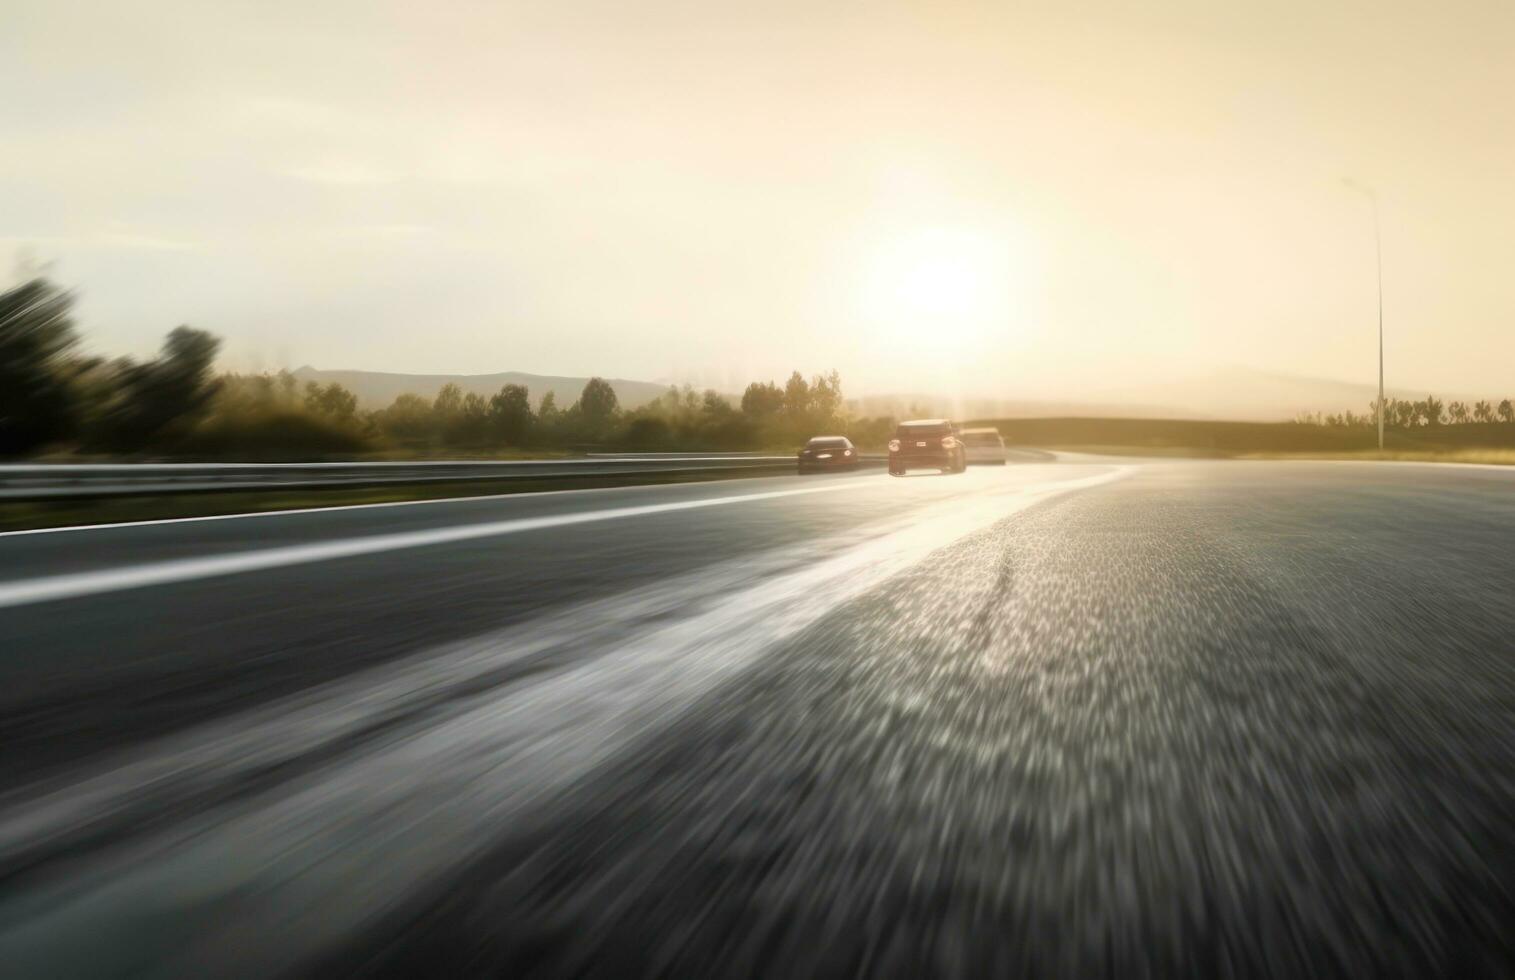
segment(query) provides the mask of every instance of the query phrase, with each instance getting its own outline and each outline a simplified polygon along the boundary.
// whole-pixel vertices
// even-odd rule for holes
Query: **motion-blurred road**
[[[1131,461],[1070,457],[944,477],[866,474],[570,492],[0,536],[0,961],[11,976],[393,975],[772,975],[1509,974],[1515,953],[1515,470],[1399,464]]]

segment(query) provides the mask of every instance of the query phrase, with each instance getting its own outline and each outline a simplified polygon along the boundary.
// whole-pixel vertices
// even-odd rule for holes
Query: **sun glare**
[[[946,336],[959,341],[970,340],[987,331],[1003,325],[1009,314],[1009,298],[1015,265],[1004,242],[986,235],[962,229],[930,229],[899,237],[881,248],[875,257],[865,287],[864,308],[875,327],[892,336],[923,332]]]
[[[906,310],[920,314],[962,316],[973,312],[978,305],[978,294],[983,291],[983,283],[975,270],[958,256],[943,256],[929,258],[906,270],[899,284],[899,296]]]

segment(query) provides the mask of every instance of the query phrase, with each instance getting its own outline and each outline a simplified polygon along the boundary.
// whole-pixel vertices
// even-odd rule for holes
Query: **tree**
[[[1501,421],[1507,423],[1515,423],[1515,406],[1510,399],[1506,398],[1501,401],[1498,406],[1497,411],[1498,416]]]
[[[304,407],[311,413],[325,416],[339,422],[347,422],[352,420],[356,414],[357,398],[353,392],[335,381],[323,386],[316,382],[307,382],[304,399]]]
[[[1465,424],[1469,419],[1469,411],[1468,407],[1464,402],[1458,401],[1453,401],[1447,405],[1447,415],[1453,424]]]
[[[276,382],[279,388],[281,401],[287,406],[292,406],[297,402],[298,381],[293,374],[287,370],[281,369],[276,376]]]
[[[811,405],[811,391],[809,385],[798,371],[794,371],[786,383],[784,390],[784,409],[791,419],[797,421],[804,420],[808,415]]]
[[[75,423],[75,401],[66,370],[66,361],[77,342],[71,315],[73,296],[41,278],[35,278],[0,295],[0,456],[26,452],[71,433]]]
[[[592,376],[585,385],[579,398],[578,407],[583,418],[593,432],[601,431],[614,417],[618,410],[618,398],[612,386],[602,378]]]
[[[1433,395],[1429,395],[1422,403],[1422,412],[1426,425],[1435,426],[1445,423],[1445,410],[1444,403]]]
[[[1472,417],[1475,422],[1484,423],[1490,423],[1495,420],[1494,409],[1491,403],[1487,400],[1479,400],[1472,406]]]
[[[314,414],[324,414],[322,403],[323,386],[316,382],[312,381],[306,383],[303,403],[306,410]]]
[[[784,407],[784,392],[776,385],[770,382],[765,383],[753,382],[745,390],[741,400],[741,409],[744,414],[759,419],[767,418],[779,412]]]
[[[421,441],[429,438],[433,431],[433,415],[431,401],[413,393],[403,393],[389,406],[376,414],[375,419],[381,429],[392,437],[405,441]]]
[[[669,417],[676,417],[682,413],[682,397],[678,385],[670,385],[664,392],[643,406],[643,411],[655,413]]]
[[[118,369],[117,393],[96,438],[112,449],[138,450],[152,444],[167,442],[185,435],[206,412],[220,386],[211,372],[221,340],[208,332],[181,325],[170,332],[157,358],[142,365],[123,360]]]
[[[703,414],[712,418],[724,418],[733,414],[734,410],[728,400],[713,389],[708,389],[703,393],[701,408]]]
[[[533,420],[527,387],[516,384],[506,384],[490,401],[490,427],[495,438],[507,445],[518,446],[523,444],[531,428]]]
[[[839,372],[833,370],[827,375],[814,377],[810,385],[810,420],[815,427],[829,428],[838,423],[843,400]]]
[[[448,383],[441,388],[433,403],[433,412],[443,419],[449,419],[461,413],[463,397],[462,389],[455,383]]]
[[[558,407],[554,392],[549,390],[544,393],[539,401],[532,433],[532,442],[545,445],[558,445],[565,440],[568,421],[568,414]]]
[[[487,441],[489,426],[489,406],[485,399],[477,393],[471,392],[462,398],[457,413],[453,416],[448,429],[444,431],[444,439],[455,444],[478,445]]]

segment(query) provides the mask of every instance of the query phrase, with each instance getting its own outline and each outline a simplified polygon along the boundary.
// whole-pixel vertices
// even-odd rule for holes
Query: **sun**
[[[941,316],[961,317],[970,314],[980,306],[984,283],[982,273],[962,256],[946,255],[924,258],[904,270],[898,282],[898,298],[903,309],[912,313],[934,317]]]
[[[1009,295],[1016,268],[1005,242],[988,235],[961,228],[932,228],[905,234],[884,243],[875,254],[864,288],[864,311],[876,329],[891,337],[921,333],[964,343],[1004,325],[1009,313]]]

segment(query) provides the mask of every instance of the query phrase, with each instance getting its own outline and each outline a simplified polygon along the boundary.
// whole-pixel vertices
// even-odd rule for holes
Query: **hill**
[[[1124,386],[1069,386],[1066,397],[1047,397],[1039,392],[1025,392],[1019,397],[954,399],[926,393],[873,394],[850,400],[849,407],[858,416],[946,416],[954,418],[1075,418],[1261,422],[1285,422],[1304,412],[1341,412],[1368,413],[1377,393],[1376,384],[1348,382],[1236,367],[1168,379],[1138,379]],[[1421,400],[1431,391],[1390,385],[1385,393],[1389,398]],[[1446,400],[1475,401],[1467,392],[1436,392]],[[1495,393],[1486,393],[1480,397],[1502,397]]]
[[[1135,415],[1244,421],[1287,421],[1304,412],[1342,412],[1367,413],[1377,396],[1376,381],[1363,383],[1302,376],[1234,366],[1203,374],[1091,393],[1091,399],[1109,404],[1167,406],[1168,412],[1055,412],[1059,415]],[[1420,400],[1432,392],[1390,385],[1385,389],[1388,398]],[[1438,392],[1445,399],[1468,398],[1463,392]]]

